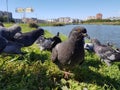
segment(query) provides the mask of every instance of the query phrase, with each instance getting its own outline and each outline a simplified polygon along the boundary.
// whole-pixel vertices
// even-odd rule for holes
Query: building
[[[85,19],[87,20],[96,19],[96,17],[94,16],[89,16]]]
[[[120,17],[109,17],[105,19],[116,20],[120,20]]]
[[[12,21],[12,13],[11,12],[1,11],[0,12],[0,17],[8,17],[10,21],[11,19]]]
[[[11,12],[1,11],[0,12],[0,21],[5,22],[13,21],[12,14]]]
[[[81,20],[77,18],[65,17],[60,17],[56,19],[51,19],[47,20],[47,22],[54,23],[62,23],[66,24],[75,23],[80,23],[81,21]]]
[[[37,23],[37,21],[38,23],[37,18],[22,18],[22,22],[27,23]]]
[[[57,19],[49,19],[45,21],[47,21],[49,23],[59,22],[58,21]]]
[[[102,15],[103,16],[101,13],[97,13],[99,14],[96,14],[96,19],[102,19]]]
[[[14,18],[15,23],[22,23],[22,20],[20,19]]]
[[[72,21],[70,17],[60,17],[59,19],[58,17],[58,22],[65,23],[71,23]]]

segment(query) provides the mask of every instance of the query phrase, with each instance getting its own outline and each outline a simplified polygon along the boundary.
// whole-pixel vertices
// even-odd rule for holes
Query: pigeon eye
[[[87,33],[87,30],[85,29],[81,32],[86,33]]]

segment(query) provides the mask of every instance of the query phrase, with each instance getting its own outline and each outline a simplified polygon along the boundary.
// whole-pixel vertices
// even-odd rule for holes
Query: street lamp
[[[8,0],[6,0],[6,4],[7,14],[7,22],[9,22],[9,18],[8,7]]]

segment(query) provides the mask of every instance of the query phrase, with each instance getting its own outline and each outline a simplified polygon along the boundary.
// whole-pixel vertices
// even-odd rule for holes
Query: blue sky
[[[24,8],[31,7],[35,10],[34,11],[33,13],[26,13],[26,17],[36,17],[40,19],[49,19],[61,17],[68,17],[75,18],[84,19],[89,16],[94,16],[98,13],[102,13],[103,14],[103,18],[116,16],[120,16],[120,0],[8,0],[8,7],[8,11],[13,13],[13,18],[21,18],[23,17],[23,13],[17,13],[16,14],[15,9],[20,7]],[[6,7],[6,0],[0,0],[0,10],[5,11],[7,10]]]

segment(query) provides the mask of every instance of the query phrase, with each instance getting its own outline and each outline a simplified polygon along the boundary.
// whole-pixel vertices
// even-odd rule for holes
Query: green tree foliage
[[[88,23],[95,22],[111,22],[111,20],[109,19],[91,19],[83,22],[90,22]]]

